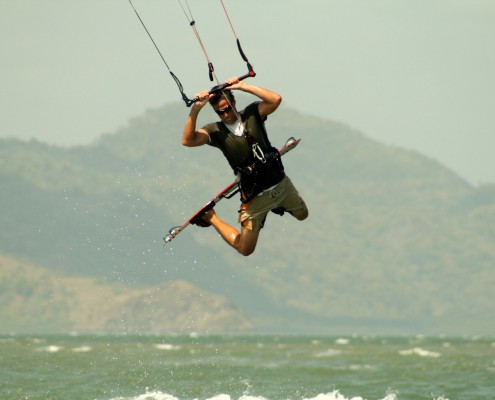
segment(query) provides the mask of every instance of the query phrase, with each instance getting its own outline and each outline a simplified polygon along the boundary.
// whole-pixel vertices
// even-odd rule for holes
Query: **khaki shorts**
[[[258,195],[249,202],[241,205],[239,212],[239,223],[245,228],[250,230],[262,228],[264,224],[267,214],[273,209],[282,207],[289,213],[302,209],[307,209],[306,205],[288,176],[285,176],[282,181],[278,183],[275,187],[266,190]]]

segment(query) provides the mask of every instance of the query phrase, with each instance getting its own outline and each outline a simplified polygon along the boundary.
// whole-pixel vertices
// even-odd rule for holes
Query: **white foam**
[[[161,391],[155,391],[151,392],[146,392],[146,393],[134,398],[133,400],[179,400],[179,399],[169,394],[160,392]],[[116,400],[122,400],[120,399],[113,399]]]
[[[400,350],[398,354],[406,356],[413,355],[417,355],[423,357],[427,357],[436,358],[440,357],[441,354],[437,352],[430,351],[417,347],[416,347],[412,349]]]
[[[335,343],[341,345],[348,345],[350,342],[350,340],[345,338],[340,338],[336,339]]]
[[[165,343],[161,344],[156,344],[153,346],[157,349],[162,350],[179,350],[181,347],[177,345],[167,344],[169,343]]]
[[[63,348],[63,346],[53,345],[48,345],[50,346],[41,347],[36,349],[36,351],[43,351],[47,352],[54,353],[61,351]]]
[[[268,400],[265,397],[261,396],[254,396],[244,395],[240,397],[239,400]]]
[[[361,397],[356,397],[348,398],[343,395],[338,391],[340,390],[335,390],[335,391],[323,394],[318,394],[316,397],[312,398],[306,398],[302,400],[365,400]]]
[[[112,400],[180,400],[177,398],[169,394],[158,391],[147,392],[146,393],[133,397],[126,398],[120,397],[109,399]],[[321,393],[314,397],[306,398],[301,400],[367,400],[361,396],[353,397],[346,397],[345,395],[341,394],[339,390],[335,390],[327,393]],[[262,396],[243,395],[237,400],[266,400],[268,399]],[[232,400],[230,395],[226,394],[219,394],[204,400]],[[389,391],[382,400],[398,400],[395,393]],[[439,397],[432,400],[450,400],[442,396]]]
[[[302,400],[367,400],[361,396],[353,397],[346,397],[345,395],[341,394],[339,390],[335,390],[331,392],[318,394],[316,397],[310,398],[305,398]],[[389,390],[385,396],[382,400],[398,400],[396,393],[390,390]],[[445,398],[441,397],[433,400],[449,400]]]
[[[325,351],[320,352],[316,354],[316,356],[317,358],[332,357],[342,354],[342,350],[329,348]]]
[[[226,394],[220,394],[205,400],[231,400],[231,399],[230,395]]]
[[[364,371],[375,370],[376,368],[371,365],[367,364],[352,364],[349,366],[349,370],[354,371]]]
[[[81,347],[76,347],[71,350],[74,352],[79,353],[88,352],[92,350],[93,349],[89,346],[79,346]]]

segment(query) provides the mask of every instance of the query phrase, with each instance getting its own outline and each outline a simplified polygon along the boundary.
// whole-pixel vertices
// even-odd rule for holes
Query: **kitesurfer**
[[[212,208],[192,222],[200,226],[213,226],[223,239],[241,254],[247,256],[254,252],[258,239],[260,230],[262,229],[269,211],[282,215],[285,211],[301,221],[307,218],[308,210],[304,201],[286,174],[277,150],[271,146],[264,125],[265,118],[277,109],[283,99],[280,95],[270,90],[249,84],[234,77],[225,82],[227,86],[223,90],[214,92],[206,90],[196,94],[197,101],[192,106],[184,126],[182,137],[182,145],[193,147],[208,144],[220,149],[240,180],[241,198],[241,206],[239,212],[240,231],[219,218]],[[198,115],[208,101],[221,121],[206,124],[200,129],[196,128]],[[255,101],[239,112],[235,109],[236,101],[232,91],[242,91],[258,97],[260,101]]]

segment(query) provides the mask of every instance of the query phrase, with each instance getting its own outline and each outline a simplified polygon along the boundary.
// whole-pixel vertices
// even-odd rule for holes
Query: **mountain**
[[[0,313],[2,321],[3,332],[16,332],[27,333],[92,332],[149,333],[205,331],[211,332],[234,331],[250,329],[253,325],[239,310],[223,297],[209,293],[189,283],[182,281],[175,281],[150,287],[132,288],[122,284],[99,281],[93,278],[61,276],[31,263],[0,254]]]
[[[60,273],[68,279],[94,279],[125,286],[130,291],[180,282],[216,296],[238,309],[236,327],[261,331],[339,333],[495,333],[495,301],[491,293],[495,283],[495,184],[475,188],[435,161],[420,154],[377,143],[343,124],[282,108],[267,121],[272,143],[280,147],[289,136],[303,137],[297,149],[284,157],[285,169],[308,204],[311,216],[303,222],[270,214],[255,253],[247,258],[238,255],[218,238],[213,229],[190,228],[165,247],[161,238],[234,179],[224,158],[214,147],[185,148],[180,145],[181,128],[188,109],[174,103],[132,119],[115,133],[104,135],[91,145],[68,148],[56,147],[34,141],[0,140],[1,215],[0,249],[13,260],[22,260],[42,267],[56,278]],[[239,200],[225,200],[216,207],[217,213],[235,225]],[[146,313],[148,307],[143,300],[134,302],[135,315]],[[3,311],[0,316],[1,326],[9,329],[11,312]],[[115,297],[112,291],[104,291],[109,300]],[[94,329],[89,322],[79,329]],[[70,288],[72,284],[65,280],[63,287]],[[15,289],[3,284],[9,293]],[[142,325],[142,331],[154,330]]]

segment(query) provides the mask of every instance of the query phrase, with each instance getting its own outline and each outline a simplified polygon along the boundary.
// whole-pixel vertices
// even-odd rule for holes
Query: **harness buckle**
[[[258,143],[254,143],[253,145],[252,143],[252,151],[255,158],[256,158],[263,163],[266,163],[266,159],[264,153]]]

